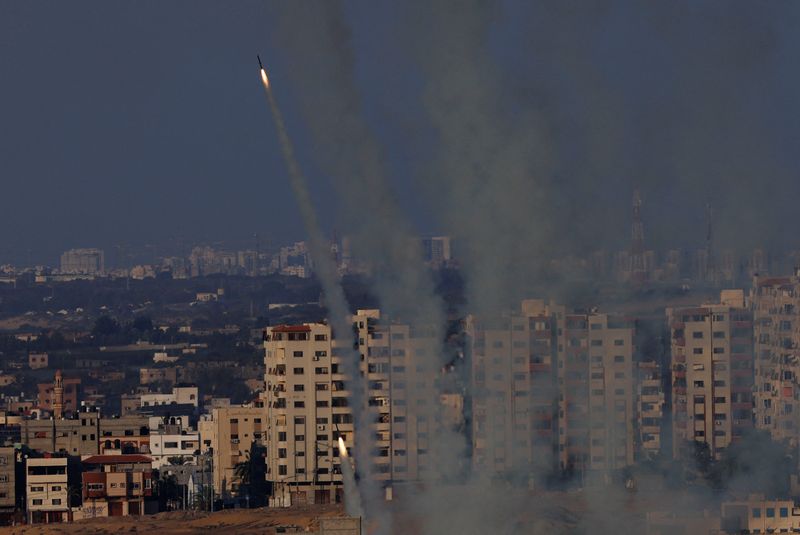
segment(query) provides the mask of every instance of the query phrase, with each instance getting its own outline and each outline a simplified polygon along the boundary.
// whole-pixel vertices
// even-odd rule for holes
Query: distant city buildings
[[[103,250],[91,248],[92,249],[72,249],[65,252],[61,255],[60,268],[61,272],[67,274],[98,275],[103,275],[105,272],[105,260]]]

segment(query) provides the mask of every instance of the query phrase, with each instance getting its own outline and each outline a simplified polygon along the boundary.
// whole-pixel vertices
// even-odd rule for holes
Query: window
[[[41,505],[43,504],[43,500],[41,499],[33,499],[32,501],[32,505]]]
[[[327,339],[327,335],[325,334],[317,334],[314,336],[314,340],[317,341],[326,341]]]
[[[624,346],[624,339],[615,339],[614,342],[614,346]]]
[[[297,392],[303,392],[304,390],[304,385],[302,384],[295,384],[294,387],[294,391]]]
[[[703,348],[701,347],[696,347],[698,348],[693,348],[693,354],[703,354]]]
[[[775,516],[775,509],[771,507],[767,507],[769,508],[766,508],[766,517],[769,518],[774,518]]]
[[[44,491],[44,487],[42,486],[32,486],[31,488],[31,492],[42,492]]]
[[[165,442],[164,445],[165,448],[177,448],[178,446],[178,442]]]
[[[752,517],[755,518],[761,518],[761,509],[759,508],[753,508],[752,511]]]
[[[315,374],[320,375],[326,375],[329,373],[328,368],[329,367],[319,367],[315,368]]]
[[[696,339],[703,339],[703,332],[701,331],[694,331],[693,334],[693,338]]]
[[[304,402],[302,401],[294,401],[294,407],[297,408],[304,408],[305,406]]]
[[[238,418],[233,418],[231,419],[230,420],[230,424],[238,424]]]
[[[622,355],[616,355],[614,358],[614,362],[617,363],[624,363],[625,361],[625,357]]]
[[[788,508],[786,507],[781,507],[779,510],[779,514],[781,518],[788,518]]]
[[[287,466],[283,465],[279,465],[278,467],[278,471],[279,475],[287,475]]]
[[[303,351],[294,351],[293,353],[293,357],[299,358],[303,357]]]
[[[279,448],[278,451],[278,458],[287,458],[287,449],[285,448]]]
[[[278,435],[278,441],[286,441],[287,433],[285,432],[279,432]]]
[[[319,350],[321,351],[315,351],[315,356],[319,358],[320,357],[326,357],[327,355],[327,351],[323,350]]]
[[[304,368],[300,367],[297,367],[293,368],[293,373],[296,375],[300,375],[304,374]]]

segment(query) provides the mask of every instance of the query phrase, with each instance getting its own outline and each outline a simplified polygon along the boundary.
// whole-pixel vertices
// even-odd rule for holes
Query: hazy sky
[[[264,58],[305,171],[314,187],[322,221],[329,227],[337,225],[336,202],[298,106],[303,92],[325,92],[325,80],[316,81],[279,38],[276,20],[302,35],[304,21],[277,17],[278,4],[267,2],[215,2],[195,1],[1,2],[0,11],[0,260],[24,261],[29,249],[34,260],[54,262],[58,251],[71,247],[168,241],[179,234],[186,241],[236,239],[245,242],[255,231],[280,243],[304,237],[258,77],[255,54]],[[714,204],[720,243],[747,246],[793,239],[800,227],[797,222],[800,70],[797,2],[690,2],[686,0],[641,7],[638,2],[498,2],[486,50],[497,63],[500,89],[494,97],[506,117],[530,108],[537,111],[551,157],[545,182],[567,243],[624,245],[628,235],[631,188],[640,185],[645,201],[645,233],[655,246],[694,245],[702,243],[702,208],[709,199]],[[363,93],[363,111],[386,154],[386,171],[409,219],[423,232],[447,231],[437,219],[437,201],[417,187],[430,171],[439,138],[420,101],[424,78],[414,46],[436,46],[435,32],[402,3],[345,2],[358,85]],[[309,82],[302,86],[290,85],[290,70],[299,70]],[[418,32],[428,32],[427,40],[416,40]]]

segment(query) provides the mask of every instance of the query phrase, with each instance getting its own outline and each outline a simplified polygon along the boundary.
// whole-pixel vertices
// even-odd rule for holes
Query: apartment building
[[[469,354],[472,366],[472,427],[473,461],[476,468],[498,473],[515,471],[519,473],[545,473],[553,468],[554,450],[557,446],[556,426],[557,410],[557,396],[555,378],[554,314],[542,301],[525,301],[521,314],[485,322],[473,317],[468,318],[465,326],[470,342]]]
[[[393,483],[423,479],[432,468],[431,456],[436,445],[431,438],[440,430],[444,409],[435,384],[438,372],[437,345],[441,339],[433,330],[389,321],[376,310],[360,310],[353,317],[353,336],[331,341],[331,328],[323,323],[269,327],[265,335],[266,390],[265,399],[268,422],[268,477],[294,501],[324,503],[334,501],[342,480],[337,444],[341,436],[349,450],[356,447],[350,391],[341,365],[346,353],[356,346],[360,354],[360,367],[364,383],[358,387],[364,392],[374,450],[369,467],[361,468],[386,487]]]
[[[754,278],[751,294],[751,303],[754,316],[755,360],[754,368],[755,382],[755,427],[769,431],[774,440],[797,440],[800,426],[800,276],[796,273],[791,277]]]
[[[628,319],[590,312],[587,316],[589,349],[589,461],[588,468],[592,470],[618,470],[634,463],[634,424],[636,417],[635,395],[636,379],[634,361],[634,323]],[[566,398],[572,393],[566,388],[563,393]],[[567,416],[571,409],[567,405]],[[573,419],[573,429],[577,422]]]
[[[663,376],[660,364],[654,361],[638,362],[639,377],[637,387],[637,410],[638,452],[641,459],[652,459],[658,456],[662,447],[662,427],[664,423],[665,394],[663,384]]]
[[[150,427],[149,455],[153,461],[153,468],[160,468],[165,465],[172,464],[172,460],[178,459],[187,464],[196,464],[200,449],[200,433],[191,429],[188,425],[188,419],[184,424],[184,418],[178,417],[170,417],[166,418],[152,417]]]
[[[83,505],[81,509],[81,518],[87,518],[114,516],[138,516],[157,511],[157,505],[153,500],[155,480],[150,457],[136,454],[129,455],[100,455],[88,457],[82,460],[82,493]]]
[[[105,272],[104,255],[104,250],[93,248],[83,248],[81,249],[72,249],[65,252],[61,255],[60,266],[62,273],[96,275],[101,275]]]
[[[751,496],[747,501],[725,502],[721,505],[722,529],[725,533],[750,534],[783,533],[796,532],[800,531],[800,510],[792,500],[765,500],[763,496]]]
[[[124,450],[132,452],[148,452],[149,432],[147,418],[140,416],[130,416],[118,418],[103,418],[98,411],[89,410],[78,413],[75,418],[42,420],[25,419],[21,421],[20,441],[32,449],[44,452],[63,453],[71,455],[94,455],[114,450],[120,453]]]
[[[12,447],[0,447],[0,519],[8,518],[13,515],[16,509],[16,456],[17,450]]]
[[[293,503],[330,503],[332,489],[341,484],[342,479],[336,442],[340,436],[352,447],[353,420],[348,405],[349,392],[345,388],[344,378],[333,358],[330,326],[322,324],[268,327],[265,337],[266,388],[265,392],[267,461],[267,479],[274,482],[276,495],[289,494]],[[388,400],[375,400],[388,406]]]
[[[519,312],[500,318],[481,319],[469,318],[466,326],[472,370],[473,460],[475,465],[494,474],[525,474],[534,478],[541,477],[557,468],[563,471],[586,470],[614,470],[632,464],[634,455],[635,388],[633,322],[605,314],[566,311],[565,307],[539,300],[525,300]]]
[[[677,457],[690,442],[706,443],[713,457],[718,459],[722,452],[752,426],[753,344],[753,324],[751,311],[745,307],[743,290],[723,290],[719,304],[666,310],[671,332],[671,344],[673,419],[673,454]]]
[[[261,444],[266,436],[267,422],[267,414],[265,408],[258,406],[232,406],[213,409],[210,415],[205,415],[198,423],[201,453],[211,453],[213,468],[213,485],[216,494],[227,496],[236,491],[240,483],[235,474],[235,467],[239,463],[247,460],[249,452],[253,443]]]
[[[43,458],[27,458],[26,463],[26,501],[28,523],[33,524],[65,522],[70,520],[69,515],[68,490],[68,459],[64,457],[47,457]]]

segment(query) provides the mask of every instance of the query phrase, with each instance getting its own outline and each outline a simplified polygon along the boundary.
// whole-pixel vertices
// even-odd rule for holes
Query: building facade
[[[712,456],[717,459],[729,445],[742,437],[746,430],[752,428],[753,344],[753,324],[751,311],[745,307],[743,291],[725,291],[721,294],[721,303],[677,309],[666,309],[671,332],[672,401],[673,409],[673,453],[676,457],[693,442],[706,443]]]

